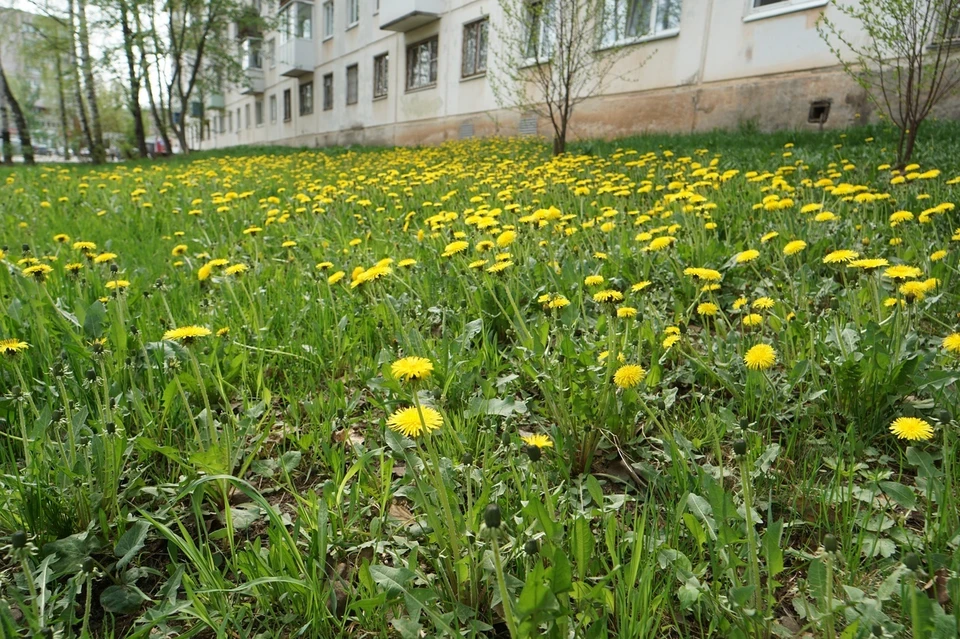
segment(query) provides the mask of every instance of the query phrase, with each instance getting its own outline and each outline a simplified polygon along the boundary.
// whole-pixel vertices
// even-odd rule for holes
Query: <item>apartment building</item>
[[[500,105],[489,80],[497,68],[498,26],[502,16],[498,0],[281,0],[279,6],[259,10],[276,12],[279,30],[263,34],[235,34],[246,82],[211,100],[206,111],[208,132],[202,148],[271,143],[310,146],[361,144],[432,144],[451,139],[483,135],[550,134],[548,122]],[[863,90],[845,76],[815,27],[823,13],[858,38],[856,25],[848,23],[823,0],[606,0],[607,25],[597,37],[597,47],[625,47],[602,93],[579,105],[572,123],[572,137],[608,137],[650,131],[700,131],[752,123],[764,128],[845,127],[870,115],[871,107]]]

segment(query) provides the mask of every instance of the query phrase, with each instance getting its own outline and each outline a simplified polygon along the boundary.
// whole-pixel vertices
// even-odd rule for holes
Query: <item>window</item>
[[[229,111],[227,115],[228,125],[229,132],[233,132],[233,110]]]
[[[219,117],[219,123],[220,133],[222,134],[226,132],[226,128],[227,120],[222,113]]]
[[[331,110],[333,107],[333,74],[330,73],[323,76],[323,110]]]
[[[292,118],[292,98],[290,89],[285,89],[283,93],[283,118],[284,122],[289,122]]]
[[[325,39],[333,37],[334,31],[334,4],[332,0],[327,0],[323,5],[323,35]]]
[[[604,7],[602,37],[601,46],[610,46],[649,36],[675,32],[679,28],[681,7],[681,0],[605,0]]]
[[[277,98],[276,94],[269,95],[269,107],[270,123],[272,124],[276,123],[277,119],[278,112],[277,105]]]
[[[255,126],[262,126],[264,122],[264,105],[262,99],[256,99],[254,106]]]
[[[485,73],[486,68],[489,19],[485,18],[465,25],[463,32],[462,67],[462,77],[466,78]]]
[[[256,38],[247,38],[241,42],[241,65],[243,70],[258,69],[262,69],[261,40]]]
[[[373,98],[376,99],[386,97],[388,93],[389,82],[388,78],[389,64],[389,53],[384,53],[374,58],[374,77]]]
[[[250,128],[251,122],[250,114],[251,116],[250,104],[246,104],[244,107],[245,121],[245,128]]]
[[[527,31],[524,55],[531,60],[546,60],[552,55],[553,29],[550,22],[553,6],[553,0],[532,0],[526,4],[526,19]]]
[[[348,29],[359,23],[359,0],[347,0],[348,20]]]
[[[236,125],[238,134],[242,127],[241,112],[241,110],[239,106],[236,110]]]
[[[358,64],[347,66],[346,71],[346,80],[347,84],[346,93],[346,104],[350,105],[358,103],[358,83],[359,77]]]
[[[313,5],[298,1],[294,1],[281,8],[278,17],[278,28],[281,38],[281,43],[296,39],[312,39],[312,21]]]
[[[434,86],[437,82],[438,60],[438,38],[435,36],[407,48],[407,77],[406,86],[407,90],[412,90]]]
[[[269,64],[269,68],[274,68],[276,61],[276,44],[275,39],[271,38],[266,41],[265,51],[265,55]]]
[[[299,113],[301,116],[308,115],[313,113],[313,82],[307,82],[299,86]]]

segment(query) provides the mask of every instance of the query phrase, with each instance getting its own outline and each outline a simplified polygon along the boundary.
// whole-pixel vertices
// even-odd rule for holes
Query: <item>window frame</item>
[[[254,127],[262,127],[264,124],[264,100],[261,98],[259,98],[254,100]]]
[[[531,66],[543,63],[552,59],[554,40],[554,30],[549,21],[554,10],[556,0],[528,0],[525,5],[527,23],[525,25],[527,31],[524,35],[524,49],[522,53],[524,66]],[[537,50],[533,56],[529,55],[531,43],[534,37],[533,28],[536,27],[536,34]],[[539,4],[542,8],[539,14],[534,17],[531,8]]]
[[[677,36],[680,31],[680,18],[682,14],[683,0],[605,0],[599,28],[598,50],[614,48],[647,42]],[[644,31],[638,35],[628,35],[626,31],[631,2],[635,2],[641,18],[643,14],[642,6],[645,1],[649,1],[651,7],[647,24]],[[660,22],[662,6],[665,2],[670,5],[675,5],[679,7],[680,13],[677,18],[677,26],[657,30]],[[608,23],[608,11],[612,5],[623,3],[623,25],[618,18],[616,25]],[[613,39],[608,38],[611,28],[615,28],[617,32]],[[618,32],[623,27],[624,33]]]
[[[345,30],[348,31],[359,25],[360,19],[360,0],[346,0],[347,6],[347,25]]]
[[[463,24],[461,50],[461,79],[470,79],[486,75],[489,46],[489,38],[490,20],[488,15]],[[468,32],[472,27],[477,29],[476,35],[471,35],[469,39],[475,41],[473,73],[466,73]],[[480,54],[482,41],[484,45],[482,63],[482,69],[480,68],[481,58]]]
[[[298,113],[300,117],[312,115],[314,111],[314,103],[313,80],[298,84]]]
[[[359,101],[359,63],[354,63],[346,66],[345,74],[346,82],[345,101],[347,106],[356,105]],[[353,86],[351,87],[351,71],[354,71]],[[353,99],[351,102],[351,88],[353,89]]]
[[[389,87],[390,83],[389,78],[389,51],[376,55],[373,59],[373,101],[387,98],[389,94]],[[383,80],[383,91],[379,92],[381,76]]]
[[[322,30],[322,41],[326,41],[334,37],[335,29],[335,5],[333,0],[326,0],[322,5],[322,17],[323,21]]]
[[[288,122],[292,121],[292,89],[288,88],[283,90],[283,122]]]
[[[758,5],[759,0],[746,0],[745,7],[745,11],[743,21],[747,22],[780,16],[816,8],[821,8],[827,5],[830,0],[775,0],[769,4],[763,5]]]
[[[411,44],[406,47],[406,58],[405,81],[406,93],[437,88],[439,76],[439,34],[435,34]],[[428,73],[429,83],[414,86],[410,83],[413,76],[411,65],[412,55],[413,50],[418,50],[422,47],[435,42],[435,52],[428,63],[430,66]],[[415,61],[419,61],[419,53],[418,56]]]
[[[268,103],[268,107],[270,118],[270,124],[276,124],[278,117],[278,104],[277,95],[278,94],[274,93],[269,96]]]
[[[331,72],[322,76],[323,103],[321,108],[325,111],[333,110],[334,106],[334,74]]]

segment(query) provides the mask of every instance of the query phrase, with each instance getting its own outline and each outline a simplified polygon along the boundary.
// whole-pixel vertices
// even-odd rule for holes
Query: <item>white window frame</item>
[[[347,25],[346,30],[349,30],[358,25],[360,18],[360,0],[347,0]]]
[[[744,22],[748,22],[780,16],[810,9],[821,8],[827,5],[830,0],[782,0],[765,5],[759,5],[760,0],[746,0],[745,7]]]
[[[323,34],[322,39],[325,41],[334,37],[335,6],[333,0],[327,0],[322,4],[323,22]]]
[[[489,49],[490,28],[489,15],[485,17],[465,23],[462,28],[461,57],[461,80],[476,78],[486,74]],[[468,60],[467,51],[467,41],[474,41],[472,73],[466,73]],[[485,45],[481,56],[481,41]],[[473,32],[474,28],[478,31]]]
[[[536,17],[535,23],[526,24],[527,32],[524,36],[523,47],[524,66],[530,66],[542,63],[550,60],[553,52],[555,36],[554,29],[551,23],[556,0],[531,0],[526,3],[527,12],[534,5],[540,5],[544,7],[541,14]],[[532,29],[537,31],[536,35],[538,48],[534,56],[528,56],[529,43],[533,37]],[[533,20],[532,16],[528,15],[528,20]]]
[[[269,96],[269,106],[270,124],[276,124],[278,117],[278,105],[277,94],[274,93]]]
[[[385,99],[389,94],[389,87],[390,83],[389,76],[390,57],[388,52],[384,52],[374,57],[373,67],[374,71],[373,76],[373,100],[378,100]],[[381,85],[380,79],[382,79],[382,92],[380,91]]]
[[[640,43],[665,38],[673,37],[679,34],[680,26],[665,28],[659,28],[663,11],[671,6],[676,6],[682,10],[682,0],[604,0],[604,9],[600,24],[600,35],[599,48],[603,49]],[[643,12],[642,5],[648,2],[650,6],[648,22],[643,32],[631,36],[626,33],[627,27],[626,23],[631,5],[636,6],[637,11]]]

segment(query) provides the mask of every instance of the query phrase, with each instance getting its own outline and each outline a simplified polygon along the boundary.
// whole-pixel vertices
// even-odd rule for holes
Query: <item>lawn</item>
[[[960,162],[960,124],[932,123],[921,134],[918,162],[899,172],[890,167],[894,134],[881,127],[822,133],[739,132],[578,143],[558,159],[538,139],[470,140],[424,149],[257,149],[101,167],[69,165],[0,170],[0,637],[684,637],[956,637],[960,631],[960,333]]]

